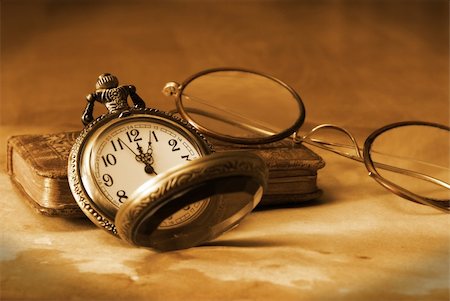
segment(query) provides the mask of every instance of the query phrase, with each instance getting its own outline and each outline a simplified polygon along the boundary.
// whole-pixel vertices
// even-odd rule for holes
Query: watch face
[[[160,174],[174,167],[203,156],[211,151],[202,137],[197,136],[183,125],[166,116],[143,114],[135,114],[121,118],[116,118],[98,125],[93,133],[87,137],[79,159],[81,181],[88,196],[101,212],[113,221],[119,207],[128,200],[133,193],[143,184]],[[208,205],[208,200],[203,200],[190,205],[177,212],[162,222],[159,227],[164,230],[180,226],[187,223],[201,214]]]

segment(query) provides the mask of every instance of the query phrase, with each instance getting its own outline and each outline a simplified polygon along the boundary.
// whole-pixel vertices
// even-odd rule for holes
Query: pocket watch
[[[87,96],[87,104],[81,119],[85,126],[72,148],[69,156],[68,173],[69,186],[78,205],[94,224],[134,245],[152,248],[163,251],[191,247],[212,239],[238,224],[258,203],[267,184],[267,169],[262,159],[255,155],[244,152],[231,152],[216,154],[204,136],[187,122],[168,113],[145,107],[145,103],[138,95],[134,86],[121,86],[114,75],[106,73],[99,76],[95,92]],[[93,114],[95,102],[100,102],[108,108],[108,113],[94,119]],[[128,106],[128,96],[133,101],[133,107]]]

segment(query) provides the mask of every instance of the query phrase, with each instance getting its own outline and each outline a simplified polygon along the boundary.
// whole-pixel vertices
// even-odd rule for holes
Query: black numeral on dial
[[[153,137],[156,143],[157,141],[158,143],[158,139],[155,132],[153,131],[151,131]]]
[[[139,137],[140,134],[138,130],[136,129],[132,129],[131,131],[127,131],[126,134],[130,143],[140,141],[142,140],[142,137]]]
[[[119,138],[118,137],[117,141],[115,141],[111,140],[111,143],[113,147],[114,151],[118,151],[119,149],[122,150],[124,149],[123,145],[125,143]]]
[[[169,145],[172,146],[172,152],[177,151],[181,150],[179,149],[181,148],[177,147],[178,142],[174,139],[170,139],[168,142]]]
[[[121,203],[125,202],[124,201],[123,199],[128,199],[128,196],[127,196],[125,191],[123,190],[118,190],[116,194],[119,199],[118,201]]]
[[[103,162],[106,168],[107,167],[110,165],[114,165],[118,162],[117,161],[116,157],[112,154],[108,154],[103,156],[102,157]]]
[[[112,186],[114,182],[112,176],[108,174],[104,174],[102,177],[105,186],[110,187]]]

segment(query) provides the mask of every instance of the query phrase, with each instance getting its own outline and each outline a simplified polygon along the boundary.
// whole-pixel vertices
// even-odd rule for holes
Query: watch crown
[[[117,87],[119,83],[117,77],[109,73],[102,73],[98,78],[96,84],[96,88],[97,90],[102,89],[109,89]]]

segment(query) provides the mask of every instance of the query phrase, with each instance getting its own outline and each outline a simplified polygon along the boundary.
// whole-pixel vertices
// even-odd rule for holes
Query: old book
[[[243,145],[231,144],[219,141],[210,138],[208,139],[214,146],[216,151],[244,150],[253,152],[262,157],[268,166],[269,172],[268,188],[265,193],[259,205],[260,206],[289,204],[318,198],[322,193],[317,184],[317,174],[318,170],[324,167],[325,163],[322,158],[312,151],[304,146],[299,144],[293,144],[290,139],[283,140],[275,143],[256,145]]]
[[[7,166],[8,172],[12,180],[25,195],[25,199],[36,209],[41,213],[48,215],[69,216],[75,217],[84,215],[73,198],[67,180],[67,163],[70,150],[79,132],[67,132],[62,133],[39,135],[27,135],[15,136],[8,139],[7,148]]]
[[[36,209],[41,213],[53,216],[78,217],[83,215],[74,200],[67,181],[67,161],[70,150],[79,132],[64,132],[60,133],[37,135],[22,135],[9,138],[7,146],[7,164],[8,172],[12,180],[25,195],[25,199]],[[324,166],[324,161],[316,154],[302,145],[294,145],[288,140],[269,144],[253,146],[246,146],[223,143],[215,140],[210,140],[216,151],[239,150],[253,151],[264,159],[269,169],[269,184],[267,190],[258,206],[276,205],[300,202],[317,198],[322,194],[316,183],[318,170]]]

